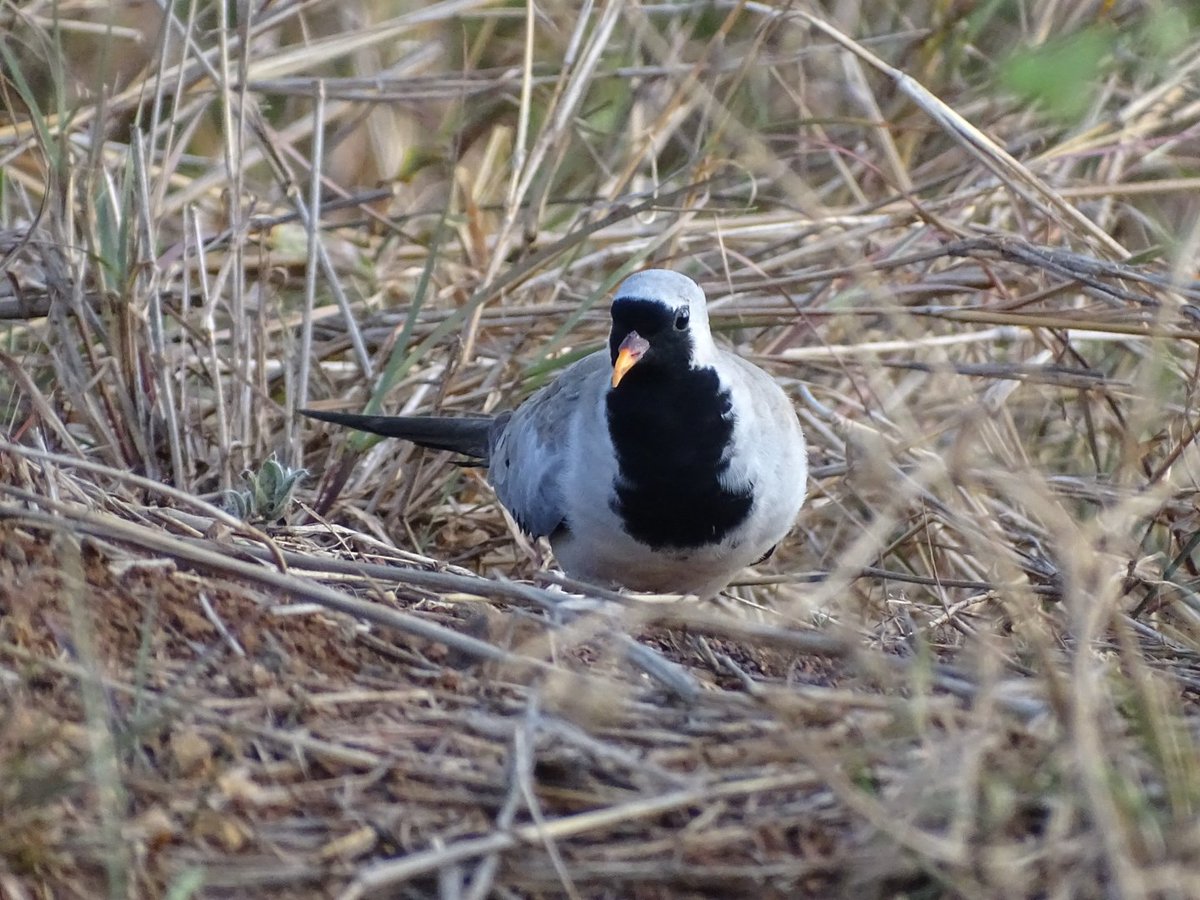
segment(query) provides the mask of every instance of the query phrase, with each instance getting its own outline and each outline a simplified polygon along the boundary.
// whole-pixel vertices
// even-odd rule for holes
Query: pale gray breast
[[[721,365],[733,394],[740,421],[734,429],[740,463],[731,467],[738,476],[757,485],[761,505],[778,508],[781,515],[794,516],[805,498],[807,475],[807,447],[793,403],[773,377],[750,361],[732,354],[723,353]]]

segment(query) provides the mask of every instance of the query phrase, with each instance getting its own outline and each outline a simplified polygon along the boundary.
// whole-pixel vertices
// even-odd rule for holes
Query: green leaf
[[[1107,27],[1093,27],[1065,38],[1049,42],[1039,47],[1015,53],[1000,69],[1000,83],[1008,90],[1024,99],[1038,104],[1050,114],[1065,120],[1077,120],[1085,114],[1097,94],[1103,64],[1113,46],[1113,34]]]

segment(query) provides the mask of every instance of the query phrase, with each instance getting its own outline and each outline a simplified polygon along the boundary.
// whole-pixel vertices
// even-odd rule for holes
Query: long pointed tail
[[[300,411],[304,416],[385,436],[405,439],[424,447],[459,453],[479,461],[486,465],[489,460],[489,439],[495,418],[489,416],[467,417],[407,416],[395,417],[335,413],[305,409]]]

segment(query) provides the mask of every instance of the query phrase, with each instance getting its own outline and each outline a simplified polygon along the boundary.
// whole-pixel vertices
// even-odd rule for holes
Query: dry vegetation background
[[[1186,3],[1114,2],[537,3],[284,0],[238,3],[0,2],[0,894],[7,898],[184,897],[1200,897],[1200,572],[1197,561],[1200,185],[1200,18]],[[300,420],[297,407],[469,412],[511,406],[605,336],[607,292],[626,272],[650,263],[680,268],[705,284],[722,337],[772,370],[796,401],[812,444],[812,496],[790,541],[717,604],[562,593],[551,563],[507,522],[478,473],[396,443],[377,443]]]

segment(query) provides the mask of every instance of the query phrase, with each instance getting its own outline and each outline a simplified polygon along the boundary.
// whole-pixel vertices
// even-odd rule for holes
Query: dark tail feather
[[[406,416],[398,417],[361,415],[325,412],[305,409],[300,411],[304,416],[385,436],[405,439],[424,447],[459,453],[487,464],[489,457],[489,439],[495,418],[486,416],[469,417]]]

